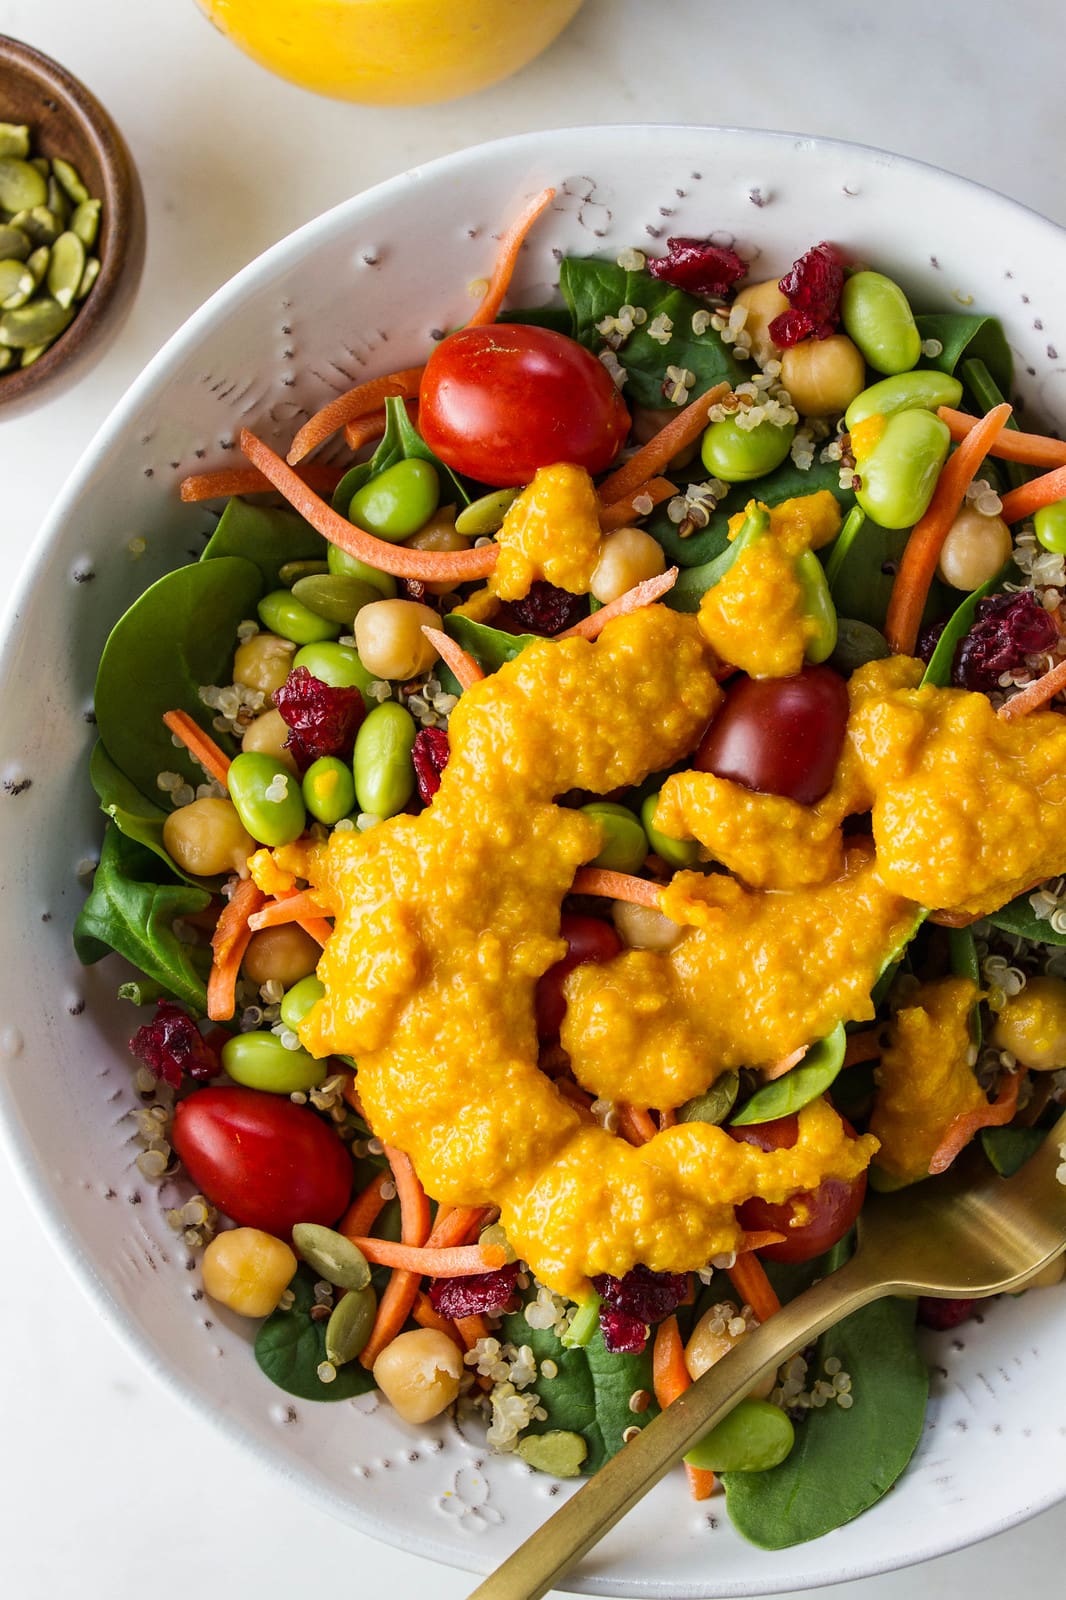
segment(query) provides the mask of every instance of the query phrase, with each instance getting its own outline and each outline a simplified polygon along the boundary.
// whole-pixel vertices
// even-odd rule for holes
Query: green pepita
[[[72,320],[73,312],[50,299],[41,299],[26,304],[0,314],[0,344],[23,350],[49,342],[62,333]]]
[[[25,264],[28,271],[33,275],[37,287],[45,280],[51,257],[50,246],[42,245],[33,250],[26,260]]]
[[[0,260],[12,260],[25,261],[32,248],[31,240],[21,229],[8,224],[0,224]]]
[[[87,250],[91,249],[95,242],[98,233],[101,209],[101,201],[97,199],[88,199],[76,206],[70,219],[70,228],[81,240]]]
[[[492,535],[500,529],[507,511],[521,491],[517,488],[506,488],[491,492],[473,501],[458,514],[455,521],[456,532],[474,538]]]
[[[79,287],[84,272],[86,257],[85,247],[80,238],[70,230],[61,234],[52,248],[51,259],[48,271],[47,283],[49,292],[59,306],[66,308],[70,306]]]
[[[292,586],[292,595],[315,614],[329,621],[350,624],[362,606],[381,600],[381,593],[377,587],[359,578],[329,573],[322,575],[312,575],[299,578]]]
[[[16,213],[44,206],[47,199],[47,182],[38,170],[29,162],[17,156],[0,157],[0,206],[10,212]]]
[[[4,371],[15,364],[16,358],[15,352],[9,348],[0,346],[0,372]]]
[[[36,157],[28,157],[29,164],[35,168],[47,181],[51,175],[51,165],[47,158],[41,156]]]
[[[292,588],[301,578],[328,573],[328,562],[306,559],[287,561],[279,568],[278,573],[279,580],[285,587]]]
[[[10,219],[12,223],[27,232],[34,246],[51,245],[62,230],[62,224],[46,205],[40,205],[28,210],[18,212]]]
[[[34,291],[37,285],[33,275],[20,260],[9,259],[0,261],[0,309],[10,309],[22,305]]]
[[[377,1312],[377,1297],[372,1287],[368,1286],[361,1290],[346,1293],[336,1305],[327,1322],[325,1333],[326,1358],[335,1366],[343,1365],[358,1358],[366,1347]]]
[[[73,209],[67,196],[54,178],[50,176],[48,180],[47,207],[65,228],[68,224]]]
[[[25,159],[28,155],[30,146],[29,126],[0,121],[0,157],[13,157]]]
[[[739,1075],[734,1071],[727,1071],[721,1075],[705,1093],[690,1100],[678,1109],[677,1115],[680,1122],[705,1122],[720,1126],[732,1109],[739,1091]]]
[[[75,301],[81,301],[85,299],[97,278],[101,269],[101,264],[98,258],[90,255],[86,260],[83,275],[75,295]]]
[[[25,348],[21,352],[19,364],[22,369],[34,364],[51,346],[52,341],[48,341],[41,344]]]
[[[301,1223],[294,1226],[292,1236],[294,1246],[304,1261],[322,1278],[337,1287],[354,1291],[364,1290],[371,1282],[371,1269],[365,1257],[358,1247],[343,1235],[328,1227],[314,1223]]]
[[[52,162],[52,172],[70,200],[77,205],[89,200],[90,196],[77,170],[72,164],[61,158],[55,158]]]
[[[514,1450],[526,1463],[538,1471],[544,1472],[558,1478],[570,1478],[579,1476],[588,1452],[586,1441],[577,1433],[561,1430],[555,1430],[536,1435],[528,1435],[518,1441]]]

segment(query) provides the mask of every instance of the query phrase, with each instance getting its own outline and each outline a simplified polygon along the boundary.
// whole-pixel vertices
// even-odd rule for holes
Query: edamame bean
[[[859,348],[868,364],[877,371],[890,375],[906,372],[915,366],[921,356],[921,337],[908,301],[902,289],[892,280],[880,273],[866,270],[855,273],[846,279],[842,292],[841,313],[845,330]]]
[[[885,378],[865,389],[850,403],[845,414],[845,425],[849,429],[875,415],[888,417],[905,410],[922,409],[934,412],[941,406],[957,407],[962,397],[963,385],[953,375],[930,369],[919,369]]]
[[[648,840],[644,829],[635,814],[626,807],[610,802],[598,801],[582,806],[582,811],[599,823],[602,830],[601,848],[589,865],[607,870],[630,874],[636,873],[643,864],[648,854]]]
[[[861,486],[855,491],[858,503],[870,518],[884,528],[897,529],[913,526],[927,509],[950,446],[949,429],[939,418],[926,410],[908,410],[889,417],[873,449],[856,464]]]
[[[710,424],[703,436],[701,450],[703,464],[711,474],[728,483],[746,482],[760,477],[778,467],[787,457],[795,432],[795,424],[780,426],[771,421],[765,421],[750,429],[742,429],[735,417],[726,417]]]
[[[379,590],[382,597],[391,598],[396,596],[398,589],[396,580],[392,575],[382,572],[359,559],[330,544],[327,551],[327,565],[330,573],[358,578],[371,584]]]
[[[822,564],[814,552],[808,549],[796,559],[796,570],[804,598],[804,609],[814,625],[805,649],[805,659],[816,664],[825,661],[835,648],[837,640],[837,617]]]
[[[1043,507],[1036,511],[1033,519],[1036,536],[1041,545],[1048,550],[1055,553],[1066,553],[1066,498]]]
[[[280,589],[269,593],[260,601],[257,609],[260,620],[273,633],[300,645],[336,639],[342,630],[342,624],[329,621],[313,612],[288,590]]]
[[[331,826],[350,813],[355,803],[355,789],[352,773],[348,765],[338,757],[326,756],[317,759],[309,766],[302,780],[303,799],[308,811],[316,820]]]
[[[316,574],[298,578],[291,591],[294,598],[317,616],[328,621],[350,625],[358,612],[364,605],[381,600],[381,592],[376,586],[358,578],[339,574]]]
[[[655,825],[654,820],[660,797],[657,790],[645,799],[641,807],[641,817],[652,851],[669,866],[677,870],[684,870],[694,867],[700,858],[700,846],[696,840],[677,840],[664,833]]]
[[[685,1456],[685,1462],[695,1467],[716,1472],[762,1471],[776,1466],[789,1455],[795,1440],[793,1424],[782,1409],[766,1401],[743,1398],[732,1412],[706,1434]]]
[[[299,782],[282,762],[268,755],[256,752],[241,752],[231,763],[228,775],[230,797],[244,826],[256,841],[270,848],[293,842],[304,830],[306,814]]]
[[[395,815],[404,808],[414,791],[415,775],[411,752],[418,729],[409,711],[393,700],[377,705],[367,716],[356,735],[353,759],[353,769],[356,797],[362,811],[384,818]]]
[[[331,641],[307,645],[298,651],[293,659],[293,668],[304,667],[315,677],[332,687],[356,687],[360,689],[369,708],[376,702],[366,700],[366,693],[370,684],[375,681],[373,674],[366,669],[354,648]]]
[[[224,1069],[233,1080],[243,1086],[267,1092],[286,1095],[316,1087],[326,1079],[329,1062],[316,1060],[302,1049],[287,1049],[278,1036],[268,1031],[256,1030],[232,1036],[222,1047],[221,1058]]]
[[[440,489],[438,473],[431,463],[417,458],[409,458],[400,461],[363,485],[352,498],[349,509],[349,520],[374,535],[390,542],[398,542],[415,534],[434,513],[438,505]]]
[[[324,984],[312,974],[302,979],[288,990],[282,1000],[280,1007],[280,1018],[287,1026],[295,1031],[309,1011],[325,993]]]

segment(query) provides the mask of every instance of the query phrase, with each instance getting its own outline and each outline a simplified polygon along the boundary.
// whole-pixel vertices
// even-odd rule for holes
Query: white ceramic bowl
[[[354,198],[282,242],[217,293],[166,346],[106,423],[58,500],[12,610],[4,654],[0,765],[0,884],[7,928],[0,974],[0,1101],[9,1149],[49,1227],[102,1309],[147,1364],[226,1432],[363,1530],[454,1565],[489,1570],[568,1492],[445,1423],[410,1429],[371,1397],[337,1406],[290,1402],[256,1370],[247,1327],[198,1297],[198,1275],[166,1224],[160,1199],[133,1164],[131,1063],[124,1047],[136,1014],[114,1000],[115,964],[82,971],[70,947],[71,924],[84,894],[77,868],[97,850],[102,825],[85,773],[95,664],[111,623],[152,578],[196,554],[207,513],[178,504],[177,480],[202,465],[237,460],[232,440],[243,423],[281,446],[308,410],[360,378],[422,360],[432,330],[461,324],[470,308],[468,285],[489,269],[495,232],[530,191],[555,183],[559,198],[523,256],[514,298],[529,305],[548,296],[559,252],[615,254],[629,244],[654,248],[670,233],[712,234],[776,276],[809,243],[829,237],[902,280],[921,306],[974,306],[999,313],[1017,353],[1019,395],[1047,422],[1066,419],[1065,232],[998,195],[916,163],[840,143],[738,130],[609,127],[531,134],[450,157]],[[720,1501],[693,1507],[679,1477],[657,1487],[571,1580],[580,1592],[672,1598],[765,1593],[870,1574],[948,1551],[1004,1528],[1066,1495],[1066,1434],[1057,1403],[1065,1300],[1055,1291],[993,1305],[983,1319],[931,1344],[935,1389],[924,1437],[905,1479],[872,1512],[821,1541],[773,1555],[754,1550],[733,1533]]]

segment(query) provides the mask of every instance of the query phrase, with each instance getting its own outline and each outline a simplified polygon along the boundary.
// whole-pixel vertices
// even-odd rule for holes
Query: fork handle
[[[902,1287],[880,1280],[864,1266],[861,1249],[847,1263],[787,1304],[743,1339],[624,1447],[469,1596],[469,1600],[539,1600],[574,1562],[579,1560],[763,1377],[825,1330],[869,1302]]]

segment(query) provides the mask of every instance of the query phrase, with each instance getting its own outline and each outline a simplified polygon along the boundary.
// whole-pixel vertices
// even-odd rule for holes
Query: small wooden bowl
[[[50,58],[22,42],[0,34],[0,120],[30,125],[32,154],[69,160],[77,169],[91,194],[102,199],[100,232],[94,250],[101,263],[100,274],[69,327],[33,365],[0,373],[0,413],[7,417],[29,409],[47,397],[48,391],[77,377],[119,329],[131,305],[143,268],[145,240],[144,202],[139,178],[124,140],[111,117],[85,86]]]

